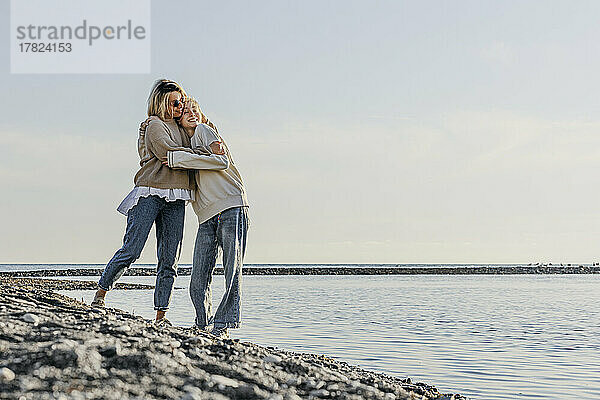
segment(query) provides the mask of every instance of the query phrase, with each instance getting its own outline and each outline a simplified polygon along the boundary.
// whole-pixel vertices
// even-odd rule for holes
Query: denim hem
[[[111,290],[103,287],[98,283],[97,285],[98,287],[99,288],[106,291],[107,291]]]
[[[166,311],[170,308],[168,307],[154,307],[154,310],[159,311]]]
[[[208,324],[204,326],[195,325],[195,323],[192,327],[193,329],[197,329],[202,331],[205,332],[210,332],[212,329],[212,325],[210,324]]]

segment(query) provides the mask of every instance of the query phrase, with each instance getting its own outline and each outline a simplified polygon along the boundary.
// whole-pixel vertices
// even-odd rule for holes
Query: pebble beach
[[[117,309],[95,309],[75,299],[56,293],[54,289],[81,288],[76,285],[96,285],[92,282],[16,278],[4,276],[0,280],[0,399],[269,399],[273,400],[314,399],[387,399],[458,400],[466,398],[458,394],[441,393],[433,386],[370,371],[321,355],[289,352],[276,348],[259,346],[252,343],[214,337],[207,333],[190,328],[156,326],[152,322]],[[121,289],[136,289],[139,285],[125,284]]]

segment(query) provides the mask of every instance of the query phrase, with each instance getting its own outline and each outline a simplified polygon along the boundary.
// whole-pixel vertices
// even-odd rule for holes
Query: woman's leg
[[[183,236],[185,211],[185,202],[181,200],[169,202],[161,198],[162,206],[156,220],[157,250],[158,263],[157,266],[157,274],[154,295],[154,305],[157,312],[157,319],[161,319],[169,306],[174,282],[177,275],[177,263],[179,258]]]
[[[239,328],[241,321],[241,314],[240,305],[242,272],[243,258],[245,253],[247,233],[247,207],[238,207],[226,210],[220,213],[220,220],[217,232],[218,241],[223,250],[223,263],[225,279],[225,291],[214,317],[214,327],[218,329],[227,328]]]
[[[115,254],[106,266],[98,283],[99,288],[104,292],[111,289],[116,281],[121,277],[124,272],[134,261],[138,259],[143,249],[152,226],[159,212],[160,202],[158,197],[154,196],[140,198],[137,204],[129,212],[127,218],[127,226],[125,235],[123,241],[123,245]]]
[[[199,225],[194,248],[193,264],[189,288],[190,296],[196,312],[195,325],[204,330],[209,323],[212,312],[212,307],[211,290],[210,285],[212,280],[212,276],[216,263],[218,246],[216,234],[217,222],[217,217],[214,217]]]

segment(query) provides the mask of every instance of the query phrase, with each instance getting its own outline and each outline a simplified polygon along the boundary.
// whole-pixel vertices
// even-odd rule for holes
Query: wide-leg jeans
[[[208,325],[213,324],[215,328],[238,328],[241,323],[241,284],[243,260],[245,252],[248,224],[247,207],[234,207],[221,212],[199,226],[196,238],[190,284],[190,296],[196,312],[195,322],[197,327],[204,328]],[[225,291],[214,315],[212,311],[211,283],[219,248],[222,248],[225,280]]]

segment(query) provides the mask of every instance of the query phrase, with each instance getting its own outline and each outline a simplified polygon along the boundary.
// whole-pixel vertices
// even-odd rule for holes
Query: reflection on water
[[[242,340],[299,352],[322,353],[369,369],[423,381],[436,386],[442,391],[463,393],[474,399],[600,399],[600,275],[542,275],[535,276],[248,276],[244,278],[243,297],[243,327],[232,334]],[[107,298],[108,305],[131,311],[148,318],[152,318],[152,291],[112,291]],[[175,285],[185,288],[175,291],[168,317],[176,325],[191,326],[194,318],[193,309],[187,290],[190,277],[179,277]],[[224,278],[216,275],[213,285],[214,300],[219,301]],[[121,282],[153,283],[153,277],[122,277]],[[90,301],[93,291],[65,292],[65,294]]]

